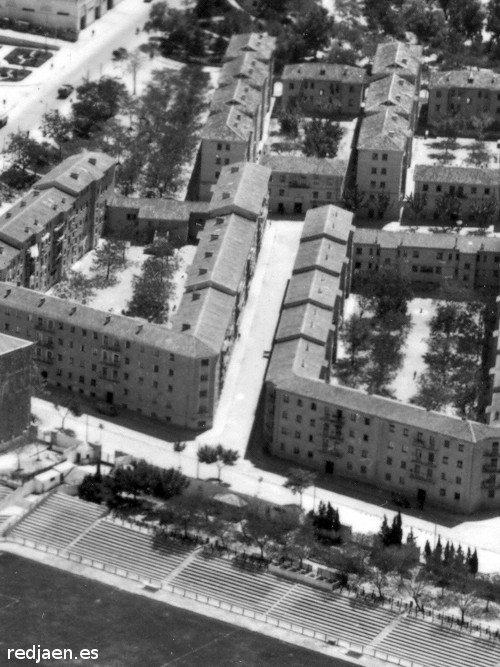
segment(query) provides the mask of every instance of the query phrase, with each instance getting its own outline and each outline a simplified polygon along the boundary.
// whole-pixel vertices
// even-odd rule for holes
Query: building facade
[[[239,319],[247,296],[267,217],[268,182],[271,170],[257,164],[246,163],[225,168],[214,191],[208,219],[202,232],[194,261],[189,269],[186,290],[180,305],[168,327],[105,312],[8,283],[0,283],[0,331],[35,343],[34,358],[43,378],[47,383],[170,423],[195,429],[208,428],[212,422],[233,343],[237,336]]]
[[[304,251],[301,243],[285,300],[266,378],[264,417],[264,439],[271,452],[296,464],[370,484],[404,495],[419,503],[429,502],[455,512],[470,513],[483,508],[500,507],[500,485],[498,459],[500,440],[500,403],[495,410],[495,393],[490,411],[490,424],[482,424],[446,415],[336,384],[330,372],[335,361],[335,346],[326,344],[329,332],[335,331],[341,319],[341,296],[345,291],[339,283],[317,291],[302,288],[302,315],[293,317],[286,312],[290,304],[295,305],[297,289],[293,284],[301,267],[310,264],[302,259]],[[392,257],[402,259],[405,247],[407,253],[426,251],[428,257],[412,257],[410,261],[434,264],[457,260],[444,258],[445,250],[434,237],[447,235],[413,235],[428,238],[427,247],[414,238],[408,239],[386,232],[366,230],[355,230],[353,241],[353,262],[365,262],[368,269],[392,265]],[[348,268],[350,260],[349,245],[336,241],[323,255],[322,272],[334,269],[342,259]],[[324,207],[309,212],[305,220],[302,242],[310,234],[311,215],[329,217],[333,214]],[[344,238],[351,223],[343,210],[338,223],[344,231],[339,237]],[[322,317],[318,314],[321,298],[331,309],[331,317]],[[477,248],[478,263],[483,263],[481,250]],[[491,249],[492,266],[496,254]],[[440,260],[436,253],[444,253]],[[470,271],[463,266],[459,271]]]
[[[68,39],[77,39],[78,33],[96,21],[120,2],[122,0],[46,0],[42,3],[38,0],[0,0],[0,18],[7,18],[14,21],[20,21],[52,31],[57,36]]]
[[[428,125],[438,126],[446,120],[456,115],[467,121],[474,117],[480,118],[486,116],[497,125],[500,121],[500,75],[492,70],[473,69],[456,70],[441,72],[431,72],[429,86],[428,115]],[[457,127],[458,131],[465,128]]]
[[[328,204],[339,204],[343,194],[348,167],[347,162],[337,159],[324,159],[312,157],[302,157],[271,155],[263,158],[262,163],[272,170],[269,186],[269,210],[274,213],[300,215],[306,213],[309,209]]]
[[[213,186],[217,183],[222,167],[242,161],[256,161],[259,143],[262,137],[264,118],[269,108],[272,79],[273,55],[276,39],[264,33],[251,33],[232,37],[228,46],[219,78],[218,86],[210,106],[209,116],[201,132],[199,189],[198,198],[203,201],[210,201]]]
[[[84,152],[65,160],[38,181],[33,189],[0,217],[0,277],[17,285],[43,291],[60,281],[72,264],[94,247],[102,234],[106,199],[113,193],[115,166],[114,159],[105,154],[94,152]]]
[[[0,442],[10,440],[19,436],[30,426],[31,405],[32,352],[33,345],[28,341],[2,334],[0,338]]]
[[[498,217],[500,202],[500,171],[496,169],[490,169],[467,167],[456,167],[437,165],[416,165],[414,172],[414,193],[422,204],[422,210],[417,216],[423,220],[461,220],[463,224],[482,227],[492,225],[498,226]]]
[[[305,114],[338,115],[356,115],[360,112],[367,80],[366,71],[361,68],[347,65],[324,63],[302,63],[285,66],[281,77],[283,86],[282,99],[282,106],[284,110],[297,105]]]

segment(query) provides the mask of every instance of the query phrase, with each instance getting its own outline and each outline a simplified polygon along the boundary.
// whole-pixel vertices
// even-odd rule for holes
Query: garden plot
[[[140,274],[143,264],[150,255],[144,254],[144,246],[129,246],[126,252],[126,258],[127,262],[125,267],[116,271],[116,282],[95,291],[95,295],[86,301],[86,305],[100,310],[120,314],[126,307],[132,296],[134,276]],[[179,264],[174,280],[175,288],[169,300],[169,312],[173,313],[177,308],[183,294],[187,268],[191,263],[196,251],[196,246],[186,245],[176,251]],[[95,277],[92,268],[95,252],[91,251],[72,266],[72,270],[79,272],[89,278]],[[48,294],[55,293],[52,288]]]

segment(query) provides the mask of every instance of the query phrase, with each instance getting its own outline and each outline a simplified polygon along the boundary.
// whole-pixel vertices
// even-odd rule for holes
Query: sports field
[[[82,649],[98,649],[99,659],[42,660],[39,664],[49,667],[84,665],[90,667],[192,667],[200,665],[204,667],[283,667],[349,667],[347,663],[200,615],[188,612],[141,596],[123,592],[106,585],[6,553],[0,553],[0,667],[35,664],[34,660],[7,660],[9,648],[30,649],[33,645],[48,649],[70,648],[76,657]]]

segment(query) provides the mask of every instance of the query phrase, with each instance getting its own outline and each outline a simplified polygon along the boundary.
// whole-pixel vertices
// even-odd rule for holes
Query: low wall
[[[289,569],[282,568],[272,564],[270,564],[268,570],[271,573],[281,578],[285,579],[320,589],[322,590],[332,592],[334,585],[330,582],[326,581],[322,581],[314,576],[309,575]]]
[[[51,43],[47,41],[43,38],[39,41],[32,39],[28,39],[21,37],[16,37],[3,34],[0,37],[0,44],[24,47],[32,48],[36,48],[42,50],[51,50],[56,51],[60,50],[60,46]]]

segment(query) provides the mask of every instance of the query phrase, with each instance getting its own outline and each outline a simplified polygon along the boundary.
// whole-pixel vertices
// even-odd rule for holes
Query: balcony
[[[119,382],[119,380],[118,376],[112,376],[102,373],[99,374],[99,379],[105,381],[117,383]]]
[[[412,471],[410,473],[410,478],[425,482],[431,483],[435,483],[435,478],[431,476],[431,477],[428,476],[421,473],[417,473]]]
[[[431,468],[429,467],[435,468],[437,464],[436,463],[435,461],[427,461],[421,458],[413,457],[411,460],[412,463],[419,465],[426,468]]]
[[[111,342],[107,341],[109,342],[103,342],[101,345],[102,348],[106,350],[115,351],[120,351],[120,346],[118,342]]]
[[[109,366],[117,368],[120,367],[121,363],[120,359],[116,360],[110,359],[102,359],[100,363],[106,366]]]
[[[493,474],[499,472],[500,472],[500,468],[499,468],[498,464],[484,464],[482,468],[483,473],[488,473]]]
[[[42,339],[43,340],[38,340],[36,341],[39,346],[48,349],[52,349],[54,348],[54,344],[53,341],[44,340]]]
[[[495,458],[499,456],[500,452],[498,451],[493,451],[487,450],[483,452],[483,456],[487,458]]]
[[[413,441],[414,446],[433,451],[437,450],[435,444],[431,444],[430,442],[426,442],[424,439],[420,440],[416,437]]]
[[[311,186],[305,182],[293,181],[289,181],[289,186],[290,188],[309,189],[311,188]]]
[[[500,488],[500,480],[498,481],[494,478],[491,479],[483,480],[481,484],[481,488],[486,489],[495,489]]]

